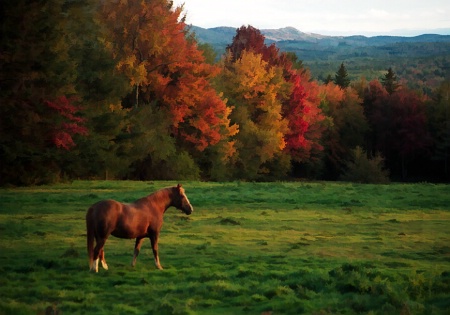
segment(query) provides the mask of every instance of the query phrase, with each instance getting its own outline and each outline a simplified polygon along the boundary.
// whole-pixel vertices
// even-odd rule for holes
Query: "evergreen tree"
[[[342,89],[343,89],[347,88],[350,84],[350,80],[348,77],[347,69],[346,68],[343,62],[342,62],[339,69],[338,70],[335,75],[334,83],[340,87]]]
[[[69,56],[70,49],[67,28],[67,18],[64,13],[64,0],[28,1],[21,0],[13,2],[7,1],[2,3],[0,47],[0,66],[1,70],[0,81],[0,153],[2,164],[0,172],[0,184],[40,184],[57,180],[65,173],[67,157],[71,154],[70,150],[75,144],[72,136],[87,134],[83,125],[84,119],[79,118],[80,110],[75,97],[76,64]]]
[[[333,82],[333,79],[330,73],[324,80],[325,81],[323,81],[325,85],[330,84],[328,83]]]
[[[399,86],[399,85],[397,82],[397,77],[391,67],[388,70],[388,71],[382,79],[381,77],[382,84],[385,88],[388,93],[390,94],[394,93]]]
[[[429,102],[427,108],[428,112],[427,112],[429,128],[431,134],[434,142],[434,147],[432,159],[438,166],[441,178],[448,180],[449,178],[450,148],[450,81],[444,81],[434,93],[433,100]]]
[[[352,150],[350,155],[350,159],[345,162],[345,171],[341,176],[341,180],[354,182],[365,183],[375,183],[384,184],[389,182],[389,172],[384,167],[384,159],[381,155],[377,153],[374,157],[370,158],[368,157],[366,152],[358,145],[354,150]]]
[[[325,161],[328,167],[326,176],[330,179],[336,179],[343,169],[348,158],[351,154],[351,149],[364,144],[364,136],[368,129],[367,121],[364,116],[363,108],[361,105],[362,101],[359,97],[357,93],[353,88],[343,89],[337,85],[330,83],[321,87],[322,103],[322,107],[326,115],[331,117],[331,123],[324,135]]]

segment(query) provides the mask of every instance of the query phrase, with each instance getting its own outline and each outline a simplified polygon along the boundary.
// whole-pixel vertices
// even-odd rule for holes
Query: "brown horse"
[[[163,269],[160,263],[158,253],[158,240],[163,222],[163,216],[166,210],[172,206],[182,210],[185,214],[189,215],[193,212],[193,208],[188,199],[183,188],[178,184],[178,186],[161,189],[130,204],[124,204],[114,200],[106,200],[100,201],[93,205],[89,208],[86,215],[87,237],[87,245],[90,269],[92,271],[98,272],[98,263],[100,259],[104,269],[108,269],[104,255],[104,246],[109,234],[119,238],[136,239],[132,266],[134,266],[143,240],[147,237],[150,239],[154,256],[155,264],[158,269]],[[94,249],[94,240],[95,238],[96,244]]]

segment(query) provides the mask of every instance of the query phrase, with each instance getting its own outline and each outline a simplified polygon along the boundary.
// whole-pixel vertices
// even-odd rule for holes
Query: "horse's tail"
[[[87,248],[89,260],[89,268],[91,268],[94,260],[94,236],[95,230],[94,213],[94,209],[90,206],[86,215],[87,240]]]

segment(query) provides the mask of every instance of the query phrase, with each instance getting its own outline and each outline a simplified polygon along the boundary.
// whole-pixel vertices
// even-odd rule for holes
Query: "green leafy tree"
[[[129,122],[129,111],[121,107],[122,100],[131,90],[127,77],[116,70],[116,62],[113,58],[111,48],[104,39],[107,35],[107,31],[99,18],[99,3],[94,0],[82,0],[65,3],[65,13],[67,17],[67,35],[71,41],[70,58],[75,61],[77,74],[75,82],[76,90],[84,109],[84,115],[89,132],[89,136],[79,139],[77,147],[73,149],[76,156],[70,163],[70,171],[72,176],[76,178],[121,178],[127,173],[134,157],[132,154],[123,154],[124,148],[130,148],[133,137],[126,133]]]
[[[198,46],[199,50],[202,51],[205,58],[205,62],[206,62],[211,65],[216,63],[217,55],[216,51],[215,51],[213,46],[207,43],[199,43]]]
[[[343,62],[342,62],[338,70],[335,75],[334,83],[340,87],[342,89],[343,89],[347,88],[350,84],[350,80],[348,77],[347,69],[346,68]]]
[[[381,155],[377,154],[372,158],[368,157],[366,152],[358,145],[354,150],[351,151],[351,158],[345,162],[345,167],[344,172],[341,177],[341,180],[361,183],[365,183],[384,184],[389,182],[389,172],[385,168],[384,163],[384,159]]]
[[[364,145],[364,137],[368,129],[368,125],[364,115],[362,104],[362,100],[358,97],[357,92],[351,88],[343,89],[332,83],[321,87],[322,105],[325,114],[331,118],[328,128],[324,135],[325,159],[328,174],[326,174],[327,178],[336,179],[341,174],[347,160],[351,153],[352,148]]]

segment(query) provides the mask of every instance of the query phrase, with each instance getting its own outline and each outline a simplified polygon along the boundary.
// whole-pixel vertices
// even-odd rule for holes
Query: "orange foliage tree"
[[[175,137],[177,146],[193,156],[209,147],[221,143],[230,150],[223,153],[230,156],[233,151],[232,144],[225,141],[237,131],[236,126],[230,126],[229,114],[230,110],[220,95],[216,93],[210,82],[221,71],[218,67],[207,63],[195,40],[188,33],[182,15],[183,7],[173,7],[172,2],[166,0],[144,1],[133,1],[122,0],[104,2],[101,8],[101,15],[109,31],[109,41],[117,62],[117,69],[128,76],[134,91],[123,104],[127,107],[151,106],[157,110],[165,112],[170,122],[167,132],[171,137]],[[147,128],[153,128],[150,124]]]
[[[294,54],[280,53],[278,48],[274,44],[267,46],[264,42],[265,38],[260,31],[250,26],[242,26],[237,31],[232,43],[227,48],[228,54],[226,67],[230,68],[229,64],[244,63],[244,56],[250,52],[255,55],[259,55],[263,64],[258,67],[267,71],[274,71],[281,74],[281,83],[283,87],[276,92],[276,100],[282,104],[280,113],[282,119],[286,121],[287,127],[282,130],[284,143],[283,151],[292,161],[301,162],[310,162],[318,159],[320,153],[323,149],[321,142],[325,118],[320,108],[320,99],[318,95],[318,84],[312,81],[308,72],[303,69]],[[255,85],[254,92],[266,95],[263,87]],[[242,82],[245,86],[249,86],[246,82]],[[253,78],[256,80],[257,75]]]

